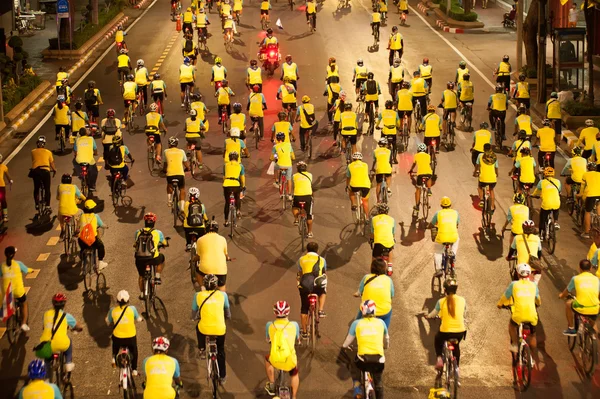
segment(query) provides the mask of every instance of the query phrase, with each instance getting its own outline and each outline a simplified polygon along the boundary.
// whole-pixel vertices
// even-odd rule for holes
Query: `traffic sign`
[[[58,0],[56,5],[57,11],[57,18],[61,19],[64,18],[69,18],[69,1],[67,0]]]

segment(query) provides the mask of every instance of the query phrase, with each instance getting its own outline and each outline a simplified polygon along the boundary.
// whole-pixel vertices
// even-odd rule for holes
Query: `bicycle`
[[[428,146],[427,150],[430,156],[431,160],[431,164],[432,174],[435,175],[437,165],[436,148],[437,144],[437,140],[439,140],[439,136],[438,138],[432,138]]]
[[[146,268],[143,282],[144,292],[144,302],[145,314],[150,318],[150,311],[153,310],[158,316],[158,307],[162,307],[164,310],[164,304],[160,298],[156,295],[155,272],[155,266],[151,265],[147,265]]]
[[[443,138],[443,144],[446,151],[450,151],[454,150],[456,146],[455,139],[455,124],[456,123],[451,120],[451,114],[449,111],[446,120],[447,118],[447,133]]]
[[[350,141],[350,136],[346,136],[345,143],[343,150],[345,153],[346,165],[350,164],[352,161],[352,145]],[[340,134],[338,134],[338,139],[341,140],[343,136]]]
[[[233,49],[233,32],[231,32],[231,28],[228,33],[227,31],[224,35],[224,46],[227,53],[231,53],[231,52]]]
[[[414,112],[415,116],[414,121],[415,126],[414,129],[417,133],[422,131],[421,121],[423,117],[421,107],[421,102],[419,101],[415,101],[414,106]]]
[[[374,381],[372,377],[370,372],[366,371],[361,371],[360,375],[361,377],[360,383],[362,388],[362,392],[364,392],[364,398],[373,399],[375,399],[375,394]]]
[[[124,118],[127,130],[130,135],[133,135],[135,132],[135,126],[134,121],[135,115],[134,102],[129,100],[128,101],[128,106],[125,112],[125,114]]]
[[[402,26],[406,25],[407,19],[407,14],[403,13],[401,13],[401,17],[400,24]]]
[[[269,27],[269,22],[266,17],[265,15],[261,15],[261,27],[263,31],[266,31]]]
[[[83,164],[79,164],[80,168],[79,179],[80,177],[81,185],[81,191],[83,196],[87,198],[90,194],[90,190],[88,181],[88,177],[89,175],[88,170],[89,164],[85,163],[81,163]]]
[[[289,195],[287,182],[286,169],[279,169],[278,175],[279,193],[281,199],[282,197],[282,209],[284,210],[287,208],[288,196]]]
[[[557,241],[555,223],[554,217],[554,213],[551,209],[547,218],[545,225],[544,234],[540,236],[542,243],[546,243],[548,253],[551,255],[554,253]]]
[[[22,302],[14,300],[16,299],[12,295],[12,306],[15,310],[13,314],[6,320],[6,333],[9,343],[12,345],[18,342],[20,335],[22,331],[20,327],[22,319]]]
[[[493,119],[494,123],[493,124],[494,134],[495,140],[495,144],[498,149],[502,149],[503,145],[502,122],[500,118],[501,117],[495,116]]]
[[[234,232],[234,228],[237,227],[237,221],[236,202],[235,197],[233,193],[230,193],[229,200],[229,212],[227,222],[229,223],[230,229],[230,237],[233,238]]]
[[[294,11],[294,7],[295,3],[294,0],[288,0],[288,2],[290,6],[290,11]]]
[[[575,328],[577,331],[577,336],[567,336],[569,349],[572,353],[577,345],[582,362],[583,370],[589,379],[593,376],[596,366],[598,363],[598,351],[597,334],[594,329],[595,320],[574,311],[575,323]]]
[[[180,214],[182,211],[179,207],[180,190],[177,179],[174,181],[171,183],[173,191],[172,194],[172,200],[171,211],[173,215],[173,227],[176,227],[177,225],[178,220],[180,220]]]
[[[459,382],[458,367],[457,359],[454,352],[455,348],[460,342],[456,339],[451,339],[444,341],[444,344],[442,354],[443,368],[437,373],[436,382],[440,382],[441,386],[445,387],[447,391],[451,393],[451,398],[457,398]]]
[[[137,390],[136,386],[135,381],[132,374],[130,353],[128,349],[124,347],[121,347],[117,356],[116,362],[119,366],[119,389],[122,390],[124,399],[135,399],[137,396]]]
[[[212,386],[212,396],[214,399],[218,398],[217,391],[220,384],[219,381],[220,375],[218,363],[217,361],[218,351],[216,340],[216,336],[205,336],[207,357],[206,355],[207,371],[207,376],[208,384]]]
[[[34,218],[39,221],[43,216],[45,216],[49,215],[49,207],[46,202],[46,189],[44,184],[41,184],[40,187],[39,192],[39,196],[36,201],[36,205],[37,213]]]
[[[400,148],[399,152],[405,152],[407,149],[409,144],[410,134],[410,126],[408,122],[408,116],[405,114],[403,118],[402,125],[402,127],[400,137]]]
[[[157,171],[160,167],[160,163],[157,159],[156,146],[154,136],[148,136],[148,147],[147,151],[148,167],[151,175]],[[151,129],[147,128],[146,131],[154,133],[158,130],[150,128]]]
[[[191,109],[191,105],[190,92],[191,88],[189,84],[186,84],[184,94],[184,99],[183,104],[184,102],[184,108],[185,112],[189,114],[189,113]]]
[[[362,194],[360,190],[354,193],[356,201],[356,210],[353,211],[354,221],[356,229],[362,228],[361,234],[366,237],[367,233],[367,229],[368,225],[367,216],[364,211],[362,203]]]
[[[387,204],[388,202],[388,195],[389,197],[387,184],[385,178],[383,178],[383,179],[380,186],[379,195],[379,202]]]
[[[63,351],[62,353],[54,353],[50,359],[49,369],[49,382],[57,385],[59,389],[63,394],[63,397],[68,398],[66,397],[72,398],[74,397],[73,392],[73,388],[71,382],[71,372],[65,371],[66,355]],[[69,395],[65,394],[69,391]]]
[[[64,152],[66,148],[66,135],[65,128],[63,127],[60,128],[59,137],[59,149],[60,153],[64,153]]]
[[[288,121],[293,127],[294,121],[294,113],[291,107],[289,105],[285,107],[283,111],[285,112],[285,120]]]
[[[518,332],[518,349],[517,353],[511,353],[512,359],[512,363],[513,383],[516,390],[523,392],[527,390],[531,382],[531,374],[533,366],[533,360],[531,354],[531,350],[527,341],[528,336],[531,334],[531,323],[520,323],[517,330]],[[510,310],[510,307],[503,307],[506,309]]]
[[[430,207],[429,202],[429,189],[427,186],[427,182],[429,179],[429,177],[423,177],[420,184],[421,196],[420,205],[422,212],[423,220],[427,220]],[[413,179],[415,175],[414,172],[411,174],[409,174]],[[417,184],[418,186],[418,181]]]
[[[315,294],[309,294],[308,297],[309,302],[308,323],[308,346],[314,354],[316,348],[317,340],[320,338],[319,327],[320,318],[317,303],[318,305],[318,296]]]
[[[571,198],[567,202],[567,207],[569,215],[572,217],[576,225],[580,226],[583,225],[583,219],[585,212],[582,199],[577,197],[580,191],[581,187],[581,183],[574,183],[572,186],[572,190]]]
[[[370,101],[367,105],[371,105],[367,108],[369,108],[369,110],[366,116],[368,117],[369,123],[368,121],[368,126],[367,135],[371,135],[372,136],[374,132],[375,122],[374,108],[375,106],[374,102]]]
[[[99,272],[98,267],[97,250],[94,248],[85,248],[82,252],[82,273],[84,278],[84,282],[85,294],[92,290],[93,278],[95,274],[96,280],[96,290],[98,291],[102,286],[105,287],[107,283],[103,274]],[[101,283],[101,278],[104,279],[104,284]]]
[[[139,112],[140,117],[144,116],[145,114],[145,105],[146,107],[145,99],[143,93],[143,88],[139,86],[137,96],[137,109]]]
[[[306,141],[306,148],[308,160],[313,158],[313,145],[312,141],[313,133],[314,126],[313,128],[305,133],[308,137]]]
[[[282,399],[291,399],[292,389],[287,383],[285,375],[288,373],[278,369],[275,369],[276,379],[275,377],[274,389],[276,396]]]
[[[229,118],[226,107],[225,105],[219,105],[220,111],[220,118],[222,129],[222,134],[227,135],[228,130],[227,123]]]
[[[192,177],[195,177],[197,173],[196,171],[198,171],[199,172],[202,168],[202,164],[199,162],[196,151],[196,145],[198,144],[193,143],[195,144],[189,144],[188,149],[189,153],[188,156],[190,163],[190,172]]]
[[[181,14],[181,4],[179,1],[176,3],[172,3],[171,12],[171,19],[174,23],[176,21],[176,17]]]
[[[472,123],[473,103],[471,102],[466,102],[462,108],[461,109],[460,117],[461,123],[461,124],[465,130],[466,131],[471,131],[472,129]]]
[[[64,247],[64,254],[67,259],[71,258],[72,256],[76,255],[77,251],[77,242],[76,233],[75,216],[68,216],[63,216],[64,220],[64,235],[63,239]]]
[[[191,281],[193,285],[195,284],[198,271],[199,260],[197,254],[196,250],[197,246],[198,233],[194,231],[190,231],[191,246],[189,250],[190,254],[189,264]]]
[[[126,195],[127,191],[127,185],[122,173],[118,171],[112,175],[112,189],[111,196],[113,205],[115,208],[119,205],[119,201],[123,206],[130,206],[132,201],[130,197]],[[130,165],[133,166],[133,161]]]
[[[306,215],[305,204],[304,200],[299,202],[300,208],[298,219],[298,230],[301,237],[301,250],[304,251],[305,247],[305,241],[307,237],[308,228],[307,213]]]
[[[490,194],[489,191],[489,185],[486,185],[483,189],[483,196],[482,200],[483,204],[482,209],[482,214],[481,212],[482,217],[481,221],[482,225],[482,230],[487,239],[489,238],[492,228],[492,217],[493,213]]]
[[[208,52],[207,42],[207,38],[205,32],[205,28],[198,28],[198,33],[197,46],[199,51],[205,53],[203,52]],[[235,22],[238,24],[239,26],[239,22]]]
[[[259,145],[259,141],[262,139],[257,117],[251,117],[252,124],[250,128],[250,131],[251,135],[254,139],[255,145],[255,149],[257,149],[258,151]]]
[[[590,212],[591,220],[590,224],[592,228],[600,228],[600,215],[598,215],[598,205],[600,201],[600,200],[596,200],[593,207],[592,211]]]

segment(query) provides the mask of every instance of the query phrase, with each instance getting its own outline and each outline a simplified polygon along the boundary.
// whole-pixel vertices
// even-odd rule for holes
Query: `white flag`
[[[272,160],[267,171],[267,175],[269,175],[273,176],[274,174],[274,172],[275,162],[273,161]]]
[[[276,22],[276,25],[278,28],[283,30],[284,29],[281,22],[280,18],[278,18]]]

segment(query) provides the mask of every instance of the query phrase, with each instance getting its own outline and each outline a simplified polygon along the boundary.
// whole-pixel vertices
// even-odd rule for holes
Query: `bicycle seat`
[[[298,202],[301,206],[304,206],[306,202],[302,201]]]
[[[446,341],[450,344],[456,345],[460,342],[459,341],[458,339],[450,339]]]
[[[531,323],[521,323],[524,330],[530,330],[530,332],[533,328],[533,327]]]
[[[444,247],[449,247],[453,245],[455,243],[452,243],[446,242],[442,244]]]

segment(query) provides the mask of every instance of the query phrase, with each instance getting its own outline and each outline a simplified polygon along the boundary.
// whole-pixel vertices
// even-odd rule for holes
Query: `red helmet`
[[[115,115],[115,110],[113,109],[108,109],[106,114],[108,118],[109,117],[114,117]]]
[[[157,219],[157,218],[156,214],[149,212],[144,215],[144,221],[146,222],[150,222],[155,223]]]
[[[253,89],[253,92],[258,93],[260,92],[260,86],[258,85],[254,85],[252,89]]]
[[[290,307],[287,301],[277,301],[274,305],[273,310],[276,317],[279,318],[287,317],[290,313]]]
[[[424,58],[423,59],[423,64],[427,64],[429,63],[429,59],[426,57]]]
[[[66,303],[67,299],[66,295],[62,293],[56,293],[52,298],[52,302],[54,306],[63,305]]]

